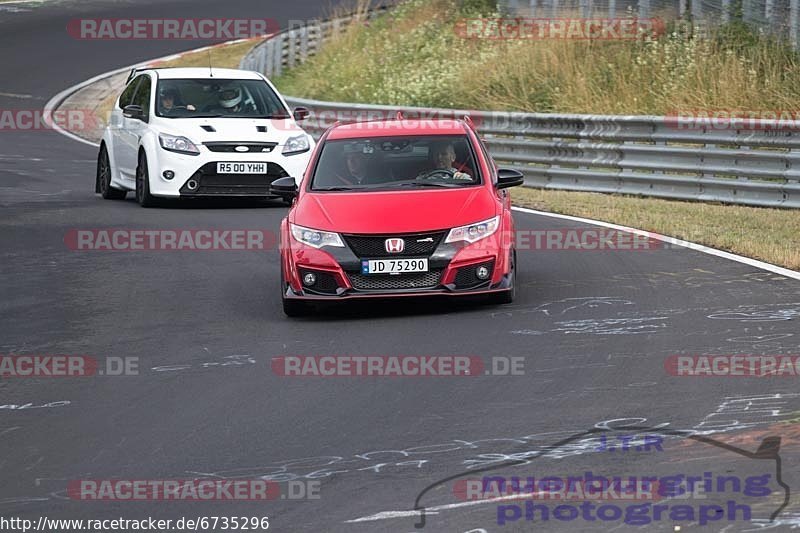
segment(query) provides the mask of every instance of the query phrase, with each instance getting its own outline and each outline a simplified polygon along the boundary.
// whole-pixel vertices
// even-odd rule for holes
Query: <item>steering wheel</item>
[[[447,180],[451,179],[455,176],[456,172],[454,169],[435,169],[423,173],[418,176],[417,179],[442,179]]]

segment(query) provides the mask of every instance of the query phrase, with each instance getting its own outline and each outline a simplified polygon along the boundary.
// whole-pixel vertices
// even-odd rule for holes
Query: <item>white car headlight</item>
[[[309,135],[303,134],[289,138],[286,142],[281,154],[286,156],[293,155],[305,152],[310,149],[310,144],[308,136]]]
[[[199,155],[200,151],[196,145],[192,141],[185,137],[179,136],[175,136],[161,133],[163,134],[159,134],[159,140],[161,147],[165,150],[188,155]]]
[[[493,218],[473,224],[451,229],[445,241],[447,243],[465,241],[469,243],[473,243],[484,238],[488,237],[496,232],[499,226],[499,215]]]
[[[338,233],[329,232],[316,230],[300,226],[294,224],[290,224],[290,228],[293,236],[296,240],[314,248],[321,248],[325,246],[338,247],[344,247],[343,241]]]

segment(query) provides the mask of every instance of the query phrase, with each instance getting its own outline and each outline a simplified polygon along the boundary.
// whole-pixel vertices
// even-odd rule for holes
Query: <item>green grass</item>
[[[672,23],[663,37],[638,41],[510,40],[464,39],[455,33],[456,22],[465,18],[493,16],[494,2],[479,0],[409,0],[393,11],[368,24],[360,23],[328,43],[319,55],[275,80],[280,90],[288,94],[328,100],[385,104],[544,112],[664,115],[682,109],[794,110],[800,108],[800,59],[788,46],[759,35],[740,24],[727,25],[706,39],[696,38],[684,27]]]
[[[757,259],[795,270],[800,270],[800,213],[796,210],[787,210],[667,200],[595,193],[570,192],[523,188],[517,188],[511,193],[514,205],[552,212],[595,219],[659,233]]]

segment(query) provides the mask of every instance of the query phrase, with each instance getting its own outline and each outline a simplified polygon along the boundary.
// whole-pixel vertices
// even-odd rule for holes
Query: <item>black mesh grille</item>
[[[360,290],[387,290],[410,289],[426,289],[433,288],[439,285],[442,269],[435,269],[428,272],[420,273],[411,273],[395,275],[367,275],[352,273],[348,274],[353,287]]]
[[[362,258],[409,256],[428,256],[432,254],[447,232],[440,232],[375,236],[369,235],[344,235],[344,239],[357,257]],[[400,238],[404,240],[404,251],[399,253],[391,253],[386,251],[385,243],[388,238]]]
[[[456,274],[454,282],[457,289],[470,288],[481,284],[488,283],[491,278],[494,265],[494,260],[461,268],[459,268]],[[486,267],[489,271],[489,278],[482,280],[476,276],[476,270],[482,266]]]
[[[328,272],[306,269],[299,269],[301,280],[305,275],[307,273],[312,273],[316,275],[316,283],[310,287],[303,285],[304,289],[314,292],[328,294],[336,294],[336,292],[339,287],[335,276]]]
[[[271,152],[277,144],[273,142],[269,143],[265,142],[258,143],[250,142],[239,143],[231,142],[209,142],[204,144],[211,152],[232,153],[240,153],[244,154],[249,153],[267,153]],[[248,147],[247,151],[236,150],[236,148],[241,146]]]

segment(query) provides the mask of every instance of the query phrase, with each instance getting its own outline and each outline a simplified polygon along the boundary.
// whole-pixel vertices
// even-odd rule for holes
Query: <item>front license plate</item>
[[[267,163],[259,162],[254,163],[246,162],[219,162],[217,165],[217,174],[267,174]]]
[[[362,274],[395,274],[419,272],[428,272],[428,258],[420,258],[418,259],[397,259],[375,260],[362,260]]]

